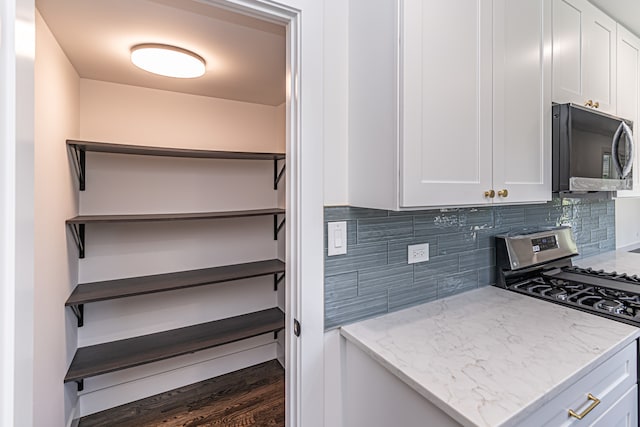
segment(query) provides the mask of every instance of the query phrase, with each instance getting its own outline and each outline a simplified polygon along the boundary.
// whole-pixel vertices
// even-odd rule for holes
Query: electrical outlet
[[[429,243],[423,243],[425,244],[408,245],[408,264],[423,262],[429,260]]]

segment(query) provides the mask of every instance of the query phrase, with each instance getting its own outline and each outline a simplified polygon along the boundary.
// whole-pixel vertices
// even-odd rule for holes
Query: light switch
[[[347,225],[346,221],[342,221],[338,222],[329,222],[328,225],[327,235],[328,237],[328,256],[339,255],[347,253]]]

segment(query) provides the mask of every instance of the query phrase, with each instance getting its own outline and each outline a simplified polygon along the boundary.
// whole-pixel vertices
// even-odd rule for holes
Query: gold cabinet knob
[[[593,107],[596,108],[600,107],[599,106],[599,101],[598,103],[597,101],[593,103]]]
[[[492,190],[486,191],[484,193],[484,197],[487,198],[494,198],[495,196],[495,192],[492,188]]]
[[[507,189],[502,189],[497,192],[498,196],[503,197],[508,197],[508,193],[509,194]]]
[[[593,107],[594,105],[593,100],[589,99],[591,100],[588,100],[585,104],[585,106],[589,107]]]

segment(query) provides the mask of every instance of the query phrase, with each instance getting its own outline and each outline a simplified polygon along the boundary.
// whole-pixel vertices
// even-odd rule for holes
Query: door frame
[[[35,22],[35,9],[34,0],[0,0],[0,105],[0,237],[0,325],[0,425],[33,425],[33,382],[34,294],[34,177],[34,96]]]
[[[284,0],[280,2],[269,0],[198,0],[264,20],[280,23],[286,26],[286,72],[287,76],[286,113],[286,187],[286,296],[285,300],[286,322],[285,356],[286,422],[287,427],[320,427],[324,425],[324,320],[323,245],[323,136],[322,127],[323,91],[322,76],[323,2],[316,0]],[[293,332],[294,319],[301,323],[302,336],[296,337]]]

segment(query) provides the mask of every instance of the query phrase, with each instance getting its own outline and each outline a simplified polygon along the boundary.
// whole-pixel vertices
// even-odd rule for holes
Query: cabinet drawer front
[[[534,413],[525,423],[526,425],[563,426],[590,425],[611,408],[628,391],[634,386],[637,380],[637,343],[635,341],[608,359],[574,383],[570,385],[557,396]],[[599,404],[588,414],[582,420],[569,416],[568,412],[571,408],[580,415],[592,402],[587,397],[589,393],[600,400]]]
[[[638,397],[638,389],[636,385],[621,398],[606,412],[592,424],[589,426],[594,427],[636,427],[638,419],[637,411]]]

